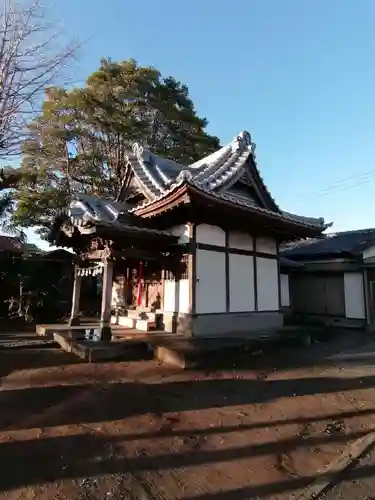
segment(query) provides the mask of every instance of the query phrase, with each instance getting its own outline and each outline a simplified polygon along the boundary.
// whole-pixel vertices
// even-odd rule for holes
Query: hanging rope
[[[78,276],[96,276],[103,273],[103,267],[104,267],[103,263],[101,263],[96,266],[87,268],[78,268],[77,272]]]

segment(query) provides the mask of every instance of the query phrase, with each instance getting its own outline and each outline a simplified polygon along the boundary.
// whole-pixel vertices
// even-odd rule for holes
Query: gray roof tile
[[[168,231],[164,231],[145,227],[144,220],[140,217],[129,213],[128,208],[126,204],[102,199],[88,195],[81,195],[72,201],[70,205],[63,213],[69,217],[73,225],[80,227],[89,227],[94,225],[98,226],[111,228],[117,230],[125,230],[129,232],[139,232],[158,235],[169,236],[173,237],[172,233]]]
[[[313,238],[305,240],[301,240],[287,244],[281,249],[282,255],[290,259],[303,260],[303,259],[343,255],[346,254],[354,254],[375,243],[375,228],[368,229],[349,231],[334,233],[329,233],[321,238]]]
[[[258,211],[274,215],[278,214],[280,218],[303,225],[325,229],[324,219],[303,217],[281,211],[264,183],[256,164],[255,155],[255,146],[248,132],[242,132],[229,144],[206,157],[190,165],[186,166],[153,154],[136,143],[133,147],[133,154],[128,158],[136,176],[144,188],[147,200],[129,211],[134,212],[166,197],[176,189],[186,182],[220,199],[232,202],[238,205],[251,208]],[[226,192],[226,187],[231,185],[244,173],[249,157],[253,159],[253,164],[260,183],[269,198],[274,209],[270,210],[257,205],[254,199]]]

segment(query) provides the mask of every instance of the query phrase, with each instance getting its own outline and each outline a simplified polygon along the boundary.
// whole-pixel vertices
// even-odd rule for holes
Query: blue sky
[[[181,3],[170,0],[109,0],[105,2],[89,0],[54,0],[55,14],[63,20],[67,37],[78,37],[86,42],[74,74],[76,80],[82,80],[97,68],[100,57],[105,56],[118,60],[132,57],[142,64],[155,66],[165,75],[172,75],[188,85],[199,114],[209,119],[209,133],[218,135],[223,143],[230,140],[242,130],[248,130],[257,145],[257,160],[263,177],[280,206],[285,210],[309,216],[322,216],[334,223],[334,231],[375,226],[375,202],[373,196],[375,181],[374,125],[375,111],[375,0],[244,0],[236,2],[228,0],[191,0]]]

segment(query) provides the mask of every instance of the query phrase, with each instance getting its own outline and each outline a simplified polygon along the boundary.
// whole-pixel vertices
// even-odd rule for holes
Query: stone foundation
[[[333,316],[314,314],[304,314],[294,313],[292,317],[293,322],[299,324],[314,325],[328,327],[348,328],[357,329],[366,329],[366,319],[353,319],[337,316]]]
[[[204,314],[196,315],[172,313],[163,313],[164,330],[168,332],[183,334],[187,336],[202,337],[216,337],[225,336],[254,338],[266,331],[277,330],[283,326],[283,313],[276,311],[274,312],[256,312],[234,313]]]

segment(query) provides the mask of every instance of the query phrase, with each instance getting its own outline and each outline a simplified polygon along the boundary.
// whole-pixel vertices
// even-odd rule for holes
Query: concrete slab
[[[135,328],[138,330],[146,332],[152,332],[154,329],[155,331],[155,322],[150,320],[137,320],[136,323]]]
[[[118,319],[118,325],[121,326],[129,328],[135,328],[136,323],[136,319],[125,316],[120,316]]]
[[[100,327],[100,323],[85,323],[78,325],[70,326],[66,323],[61,323],[59,324],[54,324],[36,325],[36,331],[37,335],[42,336],[53,338],[53,334],[56,332],[73,331],[83,331],[88,328],[93,328]]]
[[[154,355],[157,360],[169,366],[185,369],[189,367],[189,362],[187,358],[185,353],[171,349],[167,347],[161,346],[156,346],[154,350]]]
[[[268,344],[275,343],[278,339],[275,335],[271,336],[267,335],[260,335],[256,338],[232,337],[215,337],[203,338],[193,337],[189,338],[182,336],[171,335],[168,337],[159,337],[153,338],[151,335],[149,340],[144,339],[154,351],[155,357],[160,361],[168,365],[185,369],[204,365],[211,362],[214,359],[239,355],[244,351],[252,351],[260,349]],[[279,340],[283,339],[280,334]]]
[[[107,359],[114,359],[122,355],[125,349],[129,348],[132,343],[142,344],[154,353],[155,358],[168,365],[183,369],[195,367],[209,363],[213,360],[227,356],[235,356],[244,351],[261,348],[267,344],[275,342],[275,337],[261,336],[255,339],[240,337],[224,337],[196,338],[173,334],[162,331],[144,332],[134,329],[127,329],[118,325],[112,325],[112,331],[113,337],[111,342],[84,340],[85,328],[94,328],[93,324],[67,328],[67,325],[57,325],[61,328],[55,328],[53,338],[65,350],[74,354],[87,361],[95,361]],[[52,331],[51,326],[44,331]],[[290,333],[295,333],[294,329],[290,329]]]
[[[120,340],[113,342],[92,342],[90,341],[71,338],[65,333],[55,333],[54,338],[64,351],[74,354],[84,361],[91,362],[115,359],[123,355],[127,351],[145,346],[143,342],[132,340]]]
[[[159,361],[167,365],[184,369],[196,367],[204,363],[208,356],[220,354],[226,351],[234,352],[238,352],[246,346],[253,347],[254,344],[248,340],[241,338],[213,338],[205,339],[177,337],[169,338],[165,338],[153,339],[147,342],[154,351],[155,358]]]

